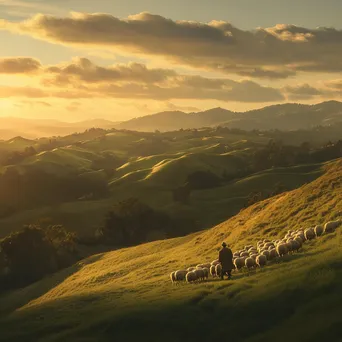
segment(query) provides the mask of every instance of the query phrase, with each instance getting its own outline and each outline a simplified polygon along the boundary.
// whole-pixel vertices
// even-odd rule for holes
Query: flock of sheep
[[[290,231],[290,229],[283,239],[280,239],[271,241],[267,239],[261,240],[257,242],[257,246],[249,245],[246,246],[242,249],[233,253],[233,262],[236,270],[241,270],[244,268],[249,271],[258,267],[262,268],[270,261],[300,250],[305,241],[314,239],[324,234],[332,233],[342,222],[341,220],[327,222],[325,225],[318,225],[314,227],[303,230]],[[187,283],[191,283],[208,279],[210,274],[213,277],[220,276],[222,268],[219,260],[215,260],[210,263],[205,263],[182,270],[178,270],[170,274],[170,276],[172,283],[186,281]]]

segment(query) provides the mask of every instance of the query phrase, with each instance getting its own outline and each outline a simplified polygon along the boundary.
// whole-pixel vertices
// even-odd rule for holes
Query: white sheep
[[[212,277],[216,277],[217,273],[216,275],[216,266],[215,265],[211,265],[210,270],[209,268],[210,272],[210,273]]]
[[[315,238],[316,237],[315,232],[313,228],[309,228],[304,231],[304,235],[306,240],[311,240]]]
[[[186,271],[190,272],[195,270],[197,268],[195,267],[190,267],[186,269],[188,270]]]
[[[246,268],[249,270],[254,267],[255,267],[256,264],[254,259],[252,257],[248,257],[247,259],[246,257],[245,264]]]
[[[186,270],[177,270],[175,273],[175,281],[181,281],[185,280],[186,276],[186,274],[189,272]]]
[[[278,255],[277,250],[274,248],[270,250],[269,253],[269,260],[271,260],[275,259]]]
[[[265,256],[267,259],[268,261],[270,258],[270,251],[268,250],[262,250],[260,254]]]
[[[207,268],[203,268],[204,275],[204,279],[208,279],[209,275],[209,269]]]
[[[210,264],[215,266],[220,263],[219,260],[215,260],[211,262],[212,263]]]
[[[288,254],[288,249],[287,244],[283,243],[282,243],[278,245],[277,244],[276,250],[279,257],[283,256],[287,254]]]
[[[193,271],[196,275],[197,279],[202,280],[204,280],[205,276],[204,270],[201,268],[196,269],[195,271]]]
[[[338,220],[334,221],[331,221],[327,222],[324,226],[324,233],[330,233],[334,232],[336,228],[340,225],[340,221]]]
[[[293,251],[297,251],[297,253],[302,246],[301,243],[300,244],[297,240],[293,240],[289,243],[291,243],[291,250]]]
[[[186,282],[188,282],[189,283],[194,282],[198,279],[196,274],[195,271],[190,271],[192,272],[188,272],[186,275]]]
[[[222,271],[222,267],[221,264],[217,264],[216,267],[215,272],[216,270],[216,275],[219,276],[221,276]]]
[[[245,259],[244,257],[240,257],[235,259],[234,260],[233,262],[236,269],[239,270],[243,267],[245,266]]]
[[[324,231],[324,227],[321,225],[316,225],[314,229],[316,237],[318,237],[322,235]]]
[[[175,272],[172,272],[170,275],[171,282],[174,283],[176,281]]]
[[[255,260],[257,265],[261,268],[265,266],[266,266],[267,262],[267,257],[264,255],[259,255],[255,258],[257,259]]]

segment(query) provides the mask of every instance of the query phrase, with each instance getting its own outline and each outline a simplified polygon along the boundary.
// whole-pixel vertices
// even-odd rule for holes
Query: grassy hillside
[[[342,232],[341,228],[334,233],[306,243],[300,253],[285,258],[252,275],[236,274],[233,281],[212,280],[194,285],[172,286],[169,280],[169,273],[174,270],[210,260],[217,256],[217,248],[224,239],[234,250],[265,237],[273,238],[283,236],[288,229],[306,228],[342,216],[342,159],[324,165],[324,175],[300,188],[256,204],[244,210],[229,220],[211,229],[181,238],[159,241],[134,247],[92,256],[67,269],[28,287],[5,295],[0,300],[0,305],[2,317],[0,321],[1,341],[110,341],[114,340],[171,341],[210,341],[224,336],[233,341],[288,341],[289,333],[298,341],[337,341],[340,336],[342,301]]]

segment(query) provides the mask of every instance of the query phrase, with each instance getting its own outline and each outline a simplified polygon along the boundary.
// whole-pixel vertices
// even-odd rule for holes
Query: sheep
[[[277,245],[276,250],[279,257],[283,256],[287,254],[288,254],[288,249],[287,244],[282,243],[282,244]]]
[[[171,282],[174,283],[176,281],[175,272],[172,272],[170,275]]]
[[[302,243],[306,240],[302,239],[302,237],[298,235],[295,237],[295,240],[299,242],[300,244],[304,244]]]
[[[217,273],[216,275],[216,266],[215,265],[211,265],[210,269],[209,270],[212,277],[216,277]]]
[[[314,230],[316,237],[318,237],[322,235],[324,230],[324,227],[321,225],[316,225],[314,229]]]
[[[191,271],[192,272],[188,272],[186,275],[186,282],[189,283],[194,282],[198,279],[196,274],[195,271]]]
[[[215,266],[220,263],[219,260],[215,260],[211,262],[212,263],[210,264]]]
[[[236,269],[239,270],[244,266],[245,266],[245,258],[241,257],[239,258],[234,259],[234,261],[233,262]]]
[[[316,237],[315,232],[313,228],[310,228],[306,229],[304,233],[306,241],[307,240],[311,240],[315,238]]]
[[[188,270],[186,271],[190,272],[195,270],[197,268],[195,267],[190,267],[186,269]]]
[[[340,225],[340,221],[339,220],[337,221],[331,221],[327,222],[324,226],[324,232],[325,234],[334,232],[335,229]]]
[[[189,272],[186,270],[177,270],[175,273],[175,281],[181,281],[185,280],[186,276],[186,274]]]
[[[248,257],[247,259],[246,257],[245,264],[246,268],[249,270],[254,267],[255,267],[256,264],[254,259],[252,257]]]
[[[221,276],[222,269],[222,265],[221,264],[217,264],[216,267],[215,271],[216,271],[217,276]]]
[[[209,275],[209,269],[207,268],[203,268],[204,275],[204,279],[208,279]]]
[[[204,270],[201,267],[201,269],[199,268],[197,269],[194,271],[193,271],[196,275],[197,279],[202,280],[204,280],[205,276]]]
[[[206,263],[202,264],[203,266],[203,268],[205,268],[209,269],[211,267],[211,263]]]
[[[296,240],[292,240],[291,243],[291,250],[293,251],[297,251],[297,253],[302,246],[301,243],[300,243]]]
[[[256,258],[256,263],[260,268],[264,267],[267,263],[267,257],[264,255],[258,255]]]
[[[255,261],[258,255],[257,253],[253,254],[249,256],[254,259]]]
[[[278,255],[277,250],[274,248],[275,249],[271,249],[269,252],[269,260],[271,260],[275,259]]]
[[[260,254],[265,256],[267,259],[268,261],[270,258],[270,251],[269,250],[265,250],[260,253]]]
[[[242,257],[249,257],[249,253],[248,252],[244,252],[239,255]]]

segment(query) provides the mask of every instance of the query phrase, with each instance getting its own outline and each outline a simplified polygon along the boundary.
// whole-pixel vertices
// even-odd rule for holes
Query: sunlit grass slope
[[[342,316],[342,228],[334,233],[306,243],[302,251],[251,275],[236,274],[233,282],[215,280],[193,285],[172,286],[168,276],[171,271],[214,259],[217,255],[217,248],[224,239],[235,249],[262,238],[283,236],[288,229],[304,228],[340,217],[342,210],[342,160],[325,165],[325,173],[317,179],[297,189],[256,204],[227,221],[211,229],[181,238],[159,241],[134,247],[92,256],[67,269],[26,288],[9,294],[0,299],[2,318],[0,322],[1,340],[12,341],[185,341],[211,341],[225,337],[231,341],[288,341],[290,333],[292,341],[338,341]]]

